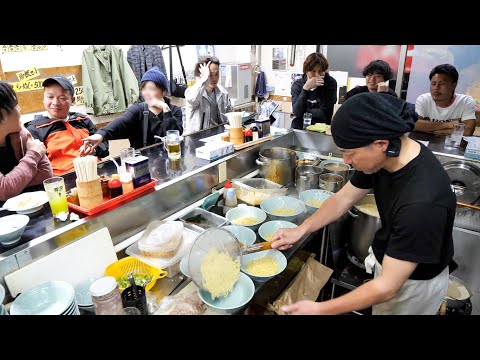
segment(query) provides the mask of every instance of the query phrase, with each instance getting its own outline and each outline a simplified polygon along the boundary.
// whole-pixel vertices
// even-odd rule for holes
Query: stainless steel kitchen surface
[[[118,244],[145,229],[152,220],[164,219],[210,194],[213,188],[223,184],[225,171],[229,179],[243,176],[258,168],[256,163],[260,150],[272,147],[284,147],[312,153],[324,158],[342,158],[341,153],[331,137],[323,134],[294,130],[263,143],[238,151],[231,155],[211,163],[195,157],[195,148],[202,145],[199,139],[222,133],[224,128],[221,126],[186,136],[182,146],[182,157],[181,162],[171,165],[161,143],[140,150],[144,156],[148,156],[151,174],[160,181],[152,192],[120,205],[114,209],[85,217],[75,222],[55,223],[47,204],[41,213],[32,218],[30,223],[22,238],[22,242],[13,248],[0,248],[0,282],[4,283],[4,276],[74,241],[105,227],[109,229],[114,245]],[[480,233],[478,227],[480,223],[480,211],[458,207],[454,231],[455,260],[460,266],[453,274],[467,283],[473,293],[473,313],[480,314],[480,272],[477,265],[480,254]],[[410,133],[412,138],[429,142],[429,146],[443,164],[456,160],[461,160],[479,167],[480,162],[464,158],[462,149],[443,151],[443,137],[426,134]],[[98,164],[99,174],[110,174],[116,171],[111,161]],[[68,189],[71,188],[75,178],[74,173],[64,175]]]

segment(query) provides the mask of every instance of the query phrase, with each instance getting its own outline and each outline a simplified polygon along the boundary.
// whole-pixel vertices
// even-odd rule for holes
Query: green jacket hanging
[[[83,52],[82,59],[82,77],[84,92],[86,112],[89,114],[100,115],[112,114],[125,111],[131,105],[137,101],[139,96],[139,91],[138,82],[121,48],[110,45],[91,45]]]

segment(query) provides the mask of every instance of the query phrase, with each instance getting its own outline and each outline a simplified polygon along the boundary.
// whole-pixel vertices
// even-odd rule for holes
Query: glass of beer
[[[53,177],[42,181],[48,198],[52,213],[55,218],[63,217],[68,214],[68,207],[66,195],[66,191],[63,177]]]
[[[164,139],[164,147],[166,148],[168,155],[169,160],[177,160],[181,158],[181,152],[180,135],[179,130],[169,130],[166,132],[166,136]]]

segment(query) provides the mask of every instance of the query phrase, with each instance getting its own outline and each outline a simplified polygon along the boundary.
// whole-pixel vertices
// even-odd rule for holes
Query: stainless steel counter
[[[181,210],[211,193],[211,189],[224,182],[218,177],[225,172],[228,178],[241,177],[251,172],[257,168],[255,161],[261,149],[277,146],[292,148],[301,151],[306,150],[324,157],[330,156],[341,157],[341,153],[334,143],[332,137],[322,134],[295,130],[264,143],[247,148],[212,163],[195,157],[195,148],[201,145],[200,139],[223,132],[223,126],[188,135],[182,145],[182,158],[180,162],[173,165],[169,162],[161,144],[141,149],[142,154],[148,156],[151,174],[160,181],[153,191],[121,204],[112,210],[81,218],[78,222],[55,223],[47,203],[42,212],[31,217],[31,221],[24,234],[21,242],[12,248],[0,247],[0,282],[4,284],[4,276],[50,253],[55,250],[104,227],[108,228],[115,245],[145,229],[150,222],[157,219],[163,219]],[[410,137],[429,142],[429,148],[445,161],[453,159],[464,158],[462,149],[443,151],[443,137],[437,137],[431,134],[412,133]],[[111,161],[98,164],[99,174],[110,174],[116,171]],[[75,178],[74,172],[64,175],[68,189],[73,186]],[[3,211],[0,216],[9,214]]]

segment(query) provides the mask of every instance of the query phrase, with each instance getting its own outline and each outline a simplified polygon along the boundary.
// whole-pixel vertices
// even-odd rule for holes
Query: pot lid
[[[480,168],[470,163],[463,161],[454,161],[444,164],[443,166],[451,180],[452,189],[455,193],[458,201],[459,201],[471,204],[475,203],[480,197]]]

